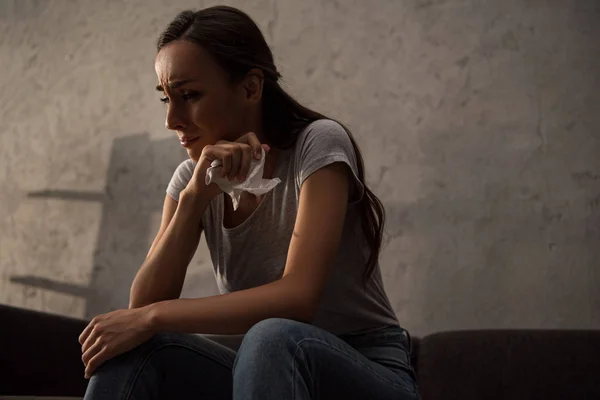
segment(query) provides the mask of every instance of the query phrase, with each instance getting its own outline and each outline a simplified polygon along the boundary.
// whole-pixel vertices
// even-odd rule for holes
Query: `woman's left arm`
[[[320,298],[334,264],[342,234],[348,203],[351,174],[350,168],[345,163],[333,163],[318,170],[308,177],[302,185],[297,216],[289,248],[283,277],[277,281],[257,287],[227,294],[195,299],[181,299],[162,301],[137,309],[119,310],[94,318],[80,336],[87,377],[104,361],[133,348],[150,338],[154,333],[165,331],[222,334],[241,334],[260,321],[268,318],[279,317],[308,322],[312,320]]]

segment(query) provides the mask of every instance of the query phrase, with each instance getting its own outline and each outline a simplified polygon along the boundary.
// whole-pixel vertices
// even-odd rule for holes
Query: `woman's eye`
[[[203,94],[196,92],[194,92],[186,91],[181,94],[181,98],[186,102],[190,102],[198,98]],[[165,96],[160,98],[160,101],[165,104],[167,104],[170,102],[169,97]]]
[[[187,91],[182,93],[182,97],[184,101],[189,102],[200,97],[200,93],[194,92],[189,92]]]

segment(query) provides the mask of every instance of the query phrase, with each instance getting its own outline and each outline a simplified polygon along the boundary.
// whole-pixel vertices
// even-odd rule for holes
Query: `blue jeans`
[[[104,363],[92,376],[84,400],[133,399],[192,399],[207,400],[226,399],[297,400],[322,399],[419,400],[413,369],[410,364],[410,335],[401,327],[385,327],[358,334],[336,336],[312,325],[285,319],[273,318],[259,322],[249,330],[237,352],[216,342],[198,335],[167,333],[159,334],[140,346]]]

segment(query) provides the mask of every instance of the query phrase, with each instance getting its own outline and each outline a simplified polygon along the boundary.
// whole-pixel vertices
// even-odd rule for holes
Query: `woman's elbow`
[[[305,298],[301,298],[294,302],[293,306],[291,308],[289,318],[301,322],[308,323],[312,323],[316,314],[318,306],[318,299]]]

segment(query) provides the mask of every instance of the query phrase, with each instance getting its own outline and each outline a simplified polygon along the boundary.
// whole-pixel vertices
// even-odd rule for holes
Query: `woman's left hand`
[[[131,309],[123,309],[100,315],[94,318],[83,331],[79,338],[79,342],[82,346],[82,360],[85,366],[85,377],[89,379],[96,369],[107,360],[130,350],[150,339],[154,333],[149,320],[149,311],[148,307]]]

